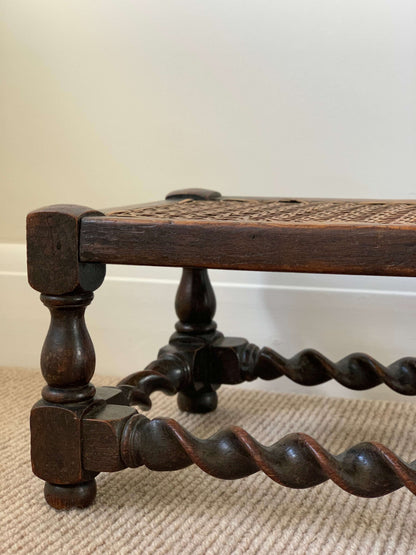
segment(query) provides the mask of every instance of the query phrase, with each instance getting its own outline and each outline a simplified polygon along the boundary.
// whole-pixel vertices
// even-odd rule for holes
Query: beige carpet
[[[329,482],[309,490],[289,490],[274,483],[260,473],[238,481],[221,481],[206,475],[195,466],[175,473],[160,473],[141,468],[97,476],[98,494],[94,506],[82,511],[56,512],[43,501],[43,483],[31,474],[28,420],[30,407],[38,398],[43,383],[39,372],[5,368],[0,371],[3,399],[0,411],[1,464],[0,553],[103,554],[252,554],[256,553],[313,554],[357,553],[391,554],[416,553],[416,499],[405,488],[380,499],[360,499],[347,494]],[[180,414],[173,399],[157,394],[150,416],[173,416],[197,435],[206,436],[231,423],[240,424],[263,443],[270,444],[289,432],[302,431],[311,435],[335,454],[362,440],[375,440],[387,444],[407,461],[416,458],[416,406],[401,402],[339,400],[291,395],[279,395],[224,387],[220,392],[219,409],[213,414],[202,416]],[[114,379],[95,378],[96,385],[114,384]]]

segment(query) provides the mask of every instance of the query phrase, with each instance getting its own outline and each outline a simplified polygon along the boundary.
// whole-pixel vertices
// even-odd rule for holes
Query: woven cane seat
[[[145,218],[165,220],[211,221],[243,223],[248,222],[267,224],[289,223],[293,225],[310,223],[331,224],[346,224],[350,223],[366,225],[371,224],[391,225],[410,224],[416,225],[416,203],[407,202],[369,201],[328,201],[300,200],[241,199],[226,198],[215,200],[202,200],[186,199],[176,202],[146,207],[136,207],[109,211],[107,215],[119,218]]]
[[[370,200],[243,198],[230,198],[218,196],[199,198],[195,195],[172,195],[167,200],[150,204],[109,209],[101,215],[84,217],[81,226],[80,251],[81,261],[146,265],[179,266],[253,270],[416,276],[416,202],[408,200]]]

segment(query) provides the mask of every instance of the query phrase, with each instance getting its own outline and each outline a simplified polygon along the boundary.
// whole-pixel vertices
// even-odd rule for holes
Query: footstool
[[[41,353],[41,367],[46,384],[31,413],[31,451],[33,472],[45,482],[45,500],[56,509],[87,506],[95,499],[97,474],[143,465],[155,471],[179,470],[194,463],[207,473],[222,479],[239,479],[261,470],[279,484],[293,488],[309,488],[330,479],[347,492],[364,497],[382,496],[404,486],[416,494],[416,461],[407,464],[385,446],[372,442],[357,444],[340,454],[332,455],[313,438],[300,432],[287,435],[271,446],[263,446],[241,428],[232,426],[204,440],[192,435],[173,419],[159,418],[149,420],[142,412],[151,406],[150,396],[155,390],[176,396],[181,410],[199,413],[213,411],[217,405],[217,389],[223,384],[237,384],[259,378],[269,380],[285,375],[301,385],[315,385],[334,379],[350,389],[363,390],[383,383],[403,395],[416,395],[416,358],[405,357],[386,367],[366,354],[354,353],[335,363],[313,349],[305,349],[288,360],[268,347],[260,348],[243,338],[223,337],[213,319],[217,302],[206,270],[213,268],[237,270],[308,272],[400,276],[416,276],[416,201],[384,201],[224,197],[212,190],[190,189],[171,192],[164,201],[101,211],[74,205],[54,205],[31,212],[27,219],[28,280],[51,312],[51,324]],[[94,348],[84,321],[84,311],[105,278],[105,263],[183,267],[183,272],[176,296],[177,329],[147,368],[126,377],[115,387],[95,388],[91,382],[95,367]]]

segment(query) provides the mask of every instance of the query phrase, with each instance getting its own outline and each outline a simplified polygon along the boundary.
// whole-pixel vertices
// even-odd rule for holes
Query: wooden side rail
[[[299,272],[366,275],[416,276],[416,228],[342,225],[337,226],[284,224],[272,226],[259,223],[255,225],[249,223],[236,225],[219,222],[200,222],[189,224],[185,222],[158,221],[122,218],[91,216],[82,220],[80,259],[85,262],[101,262],[112,264],[146,265],[227,269],[233,270]]]
[[[152,204],[108,209],[102,214],[85,214],[80,225],[80,260],[84,262],[231,269],[246,270],[416,276],[416,204],[414,200],[392,201],[377,201],[330,199],[240,198],[224,197],[213,191],[193,189],[175,192],[167,196],[167,200]]]

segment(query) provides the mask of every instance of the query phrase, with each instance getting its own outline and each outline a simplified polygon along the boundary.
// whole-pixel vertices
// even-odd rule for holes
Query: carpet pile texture
[[[0,553],[107,554],[266,554],[275,553],[294,554],[396,554],[415,553],[416,498],[404,488],[380,499],[362,499],[347,494],[330,481],[308,490],[290,490],[276,484],[260,473],[238,481],[222,481],[208,476],[195,466],[176,472],[153,472],[145,468],[129,469],[113,474],[102,474],[97,477],[98,492],[95,504],[88,509],[58,512],[46,505],[43,498],[43,482],[31,474],[29,446],[29,410],[38,399],[43,382],[40,372],[3,367],[0,372],[3,403],[0,407]],[[195,435],[206,437],[231,424],[239,424],[263,444],[271,444],[290,432],[306,432],[335,454],[361,441],[378,441],[388,446],[406,461],[416,459],[416,406],[400,400],[396,402],[331,399],[300,395],[279,394],[225,387],[219,390],[219,406],[215,413],[201,416],[180,413],[173,398],[155,394],[153,407],[147,417],[168,416],[177,419]],[[115,385],[116,379],[96,376],[95,385]]]

